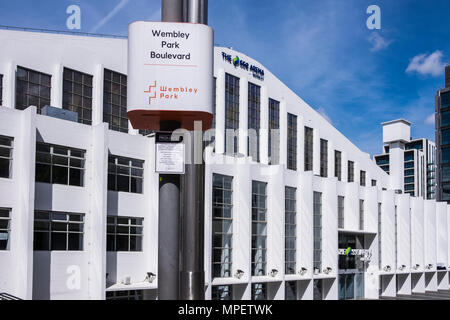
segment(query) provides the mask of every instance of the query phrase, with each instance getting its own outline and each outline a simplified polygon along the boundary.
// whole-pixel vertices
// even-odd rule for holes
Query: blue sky
[[[413,123],[412,136],[434,139],[434,122],[431,116],[434,111],[434,95],[444,84],[443,65],[450,60],[450,29],[448,22],[450,7],[447,0],[386,0],[344,0],[285,0],[281,1],[261,0],[209,0],[209,23],[215,30],[215,44],[230,46],[258,60],[314,108],[327,117],[332,124],[360,148],[373,155],[380,152],[382,143],[381,122],[403,117]],[[0,4],[0,25],[66,30],[66,8],[72,4],[80,5],[82,17],[81,32],[127,35],[127,24],[135,19],[160,20],[160,0],[33,0],[2,0]],[[381,30],[369,30],[366,26],[367,15],[366,10],[369,5],[378,5],[381,9]]]

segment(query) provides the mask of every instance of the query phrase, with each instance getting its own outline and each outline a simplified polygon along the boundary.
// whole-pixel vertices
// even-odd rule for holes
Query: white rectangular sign
[[[156,22],[138,21],[129,24],[128,53],[128,111],[178,111],[203,112],[212,113],[213,103],[212,99],[213,81],[213,31],[211,27],[201,24]]]
[[[184,174],[184,166],[185,162],[184,160],[185,152],[184,143],[156,143],[156,148],[155,159],[156,163],[155,166],[155,170],[157,173],[168,174]]]

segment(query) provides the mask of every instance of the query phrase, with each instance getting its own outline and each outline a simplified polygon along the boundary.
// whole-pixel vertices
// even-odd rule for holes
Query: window
[[[127,101],[127,76],[110,70],[104,69],[104,80],[103,113],[103,121],[109,124],[109,129],[112,130],[128,133]]]
[[[379,269],[382,269],[382,262],[381,257],[382,259],[381,242],[382,222],[382,204],[380,203],[378,203],[378,253],[379,265]]]
[[[344,229],[344,202],[345,198],[342,196],[338,196],[338,228],[343,229]]]
[[[450,109],[449,111],[445,111],[441,113],[441,127],[450,126]]]
[[[397,206],[395,206],[394,221],[394,234],[395,252],[395,268],[397,268],[397,244],[398,246],[397,237],[397,217]]]
[[[405,170],[404,173],[405,176],[414,176],[414,170],[412,169],[408,169],[410,170]]]
[[[361,170],[360,173],[360,186],[366,186],[366,172]]]
[[[348,161],[348,182],[354,182],[354,162],[352,161]]]
[[[39,251],[51,251],[55,250],[68,251],[83,251],[84,220],[84,215],[77,213],[67,213],[43,211],[36,211],[34,218],[34,250]]]
[[[232,277],[232,238],[233,234],[232,223],[232,186],[233,178],[231,177],[217,174],[213,174],[213,205],[213,217],[212,232],[213,236],[212,253],[213,260],[212,263],[213,269],[212,271],[213,277]]]
[[[314,270],[320,272],[322,265],[322,193],[318,192],[314,192],[313,197],[313,241],[314,239],[313,248],[313,264]]]
[[[296,188],[289,187],[285,187],[285,274],[295,274],[296,266],[296,206]]]
[[[136,193],[143,193],[143,169],[144,161],[140,160],[110,155],[108,159],[108,190],[114,191],[118,191]]]
[[[106,300],[143,300],[143,290],[123,290],[119,291],[107,291],[106,294]]]
[[[285,284],[285,300],[297,300],[297,283],[294,281],[286,281]]]
[[[405,184],[410,183],[414,183],[414,178],[413,176],[411,177],[406,177],[404,178],[404,182]]]
[[[2,98],[3,96],[2,94],[3,90],[2,92],[3,88],[3,75],[0,74],[0,105],[1,107],[3,103]]]
[[[260,101],[261,97],[260,92],[260,86],[254,84],[250,82],[248,84],[248,131],[249,129],[248,138],[248,155],[255,161],[259,162],[260,158],[259,145],[260,119]]]
[[[269,122],[268,127],[269,131],[268,144],[268,148],[269,164],[279,164],[279,153],[280,137],[279,133],[280,125],[280,116],[279,111],[280,105],[279,101],[269,98]],[[274,139],[274,141],[271,140]],[[288,148],[289,151],[289,145]]]
[[[78,122],[89,125],[92,124],[92,84],[93,76],[66,68],[64,68],[63,77],[64,78],[63,85],[63,108],[78,113]]]
[[[342,165],[342,155],[340,151],[335,150],[335,177],[337,177],[338,181],[341,181],[342,175],[341,169]]]
[[[364,200],[360,199],[359,202],[359,230],[364,230]]]
[[[405,162],[404,165],[405,170],[407,168],[414,168],[414,162]]]
[[[313,280],[313,300],[323,300],[323,284],[322,280],[318,279],[314,279],[316,280]]]
[[[450,163],[450,149],[449,147],[447,148],[441,148],[441,163],[444,164]]]
[[[237,130],[239,129],[239,102],[240,96],[239,91],[240,82],[239,84],[240,79],[227,73],[225,75],[225,131],[225,154],[238,154],[238,134]]]
[[[320,139],[320,173],[321,177],[327,177],[328,175],[328,141],[323,139]]]
[[[389,155],[384,156],[376,157],[375,156],[376,162],[376,164],[380,166],[383,165],[389,164]]]
[[[41,114],[41,109],[45,106],[50,104],[51,76],[43,73],[18,66],[16,74],[16,109],[23,110],[32,105],[37,106],[37,112]]]
[[[450,166],[444,166],[446,167],[442,167],[442,182],[450,182]]]
[[[266,194],[267,183],[252,181],[252,276],[259,276],[266,275],[266,256],[267,244],[266,242],[267,238],[267,219],[266,215],[267,211],[266,202],[267,195]]]
[[[377,186],[377,181],[372,179],[371,182],[371,186]]]
[[[444,92],[446,93],[441,93],[441,108],[445,108],[450,107],[450,92]]]
[[[414,159],[414,152],[405,152],[404,155],[404,161],[413,161]]]
[[[265,283],[252,283],[251,292],[252,299],[250,300],[267,300],[267,284]]]
[[[232,292],[232,286],[230,285],[222,285],[220,286],[213,286],[212,289],[212,300],[231,300],[233,299]]]
[[[107,251],[114,251],[133,252],[142,251],[143,227],[143,218],[134,217],[112,216],[107,216]]]
[[[45,183],[69,185],[74,186],[84,186],[84,180],[85,151],[68,147],[46,144],[41,142],[37,142],[36,147],[36,182],[41,182]]]
[[[287,168],[290,170],[297,170],[297,116],[288,113],[288,121],[287,140],[288,138],[287,153],[288,158],[287,161]]]
[[[13,157],[12,159],[13,151],[13,138],[11,137],[1,136],[0,134],[0,178],[7,178],[7,179],[11,178],[12,174],[12,167]]]
[[[308,127],[305,127],[304,148],[304,160],[305,158],[304,169],[306,171],[312,171],[313,169],[313,129]]]
[[[10,234],[11,230],[10,221],[10,209],[2,208],[0,208],[0,250],[9,250],[10,246]]]

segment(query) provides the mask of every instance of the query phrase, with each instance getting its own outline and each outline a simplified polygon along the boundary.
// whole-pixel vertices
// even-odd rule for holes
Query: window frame
[[[144,194],[144,177],[145,161],[143,160],[132,158],[109,154],[108,159],[108,190],[118,192],[125,192],[137,194]],[[128,181],[128,186],[127,190],[120,190],[118,180],[121,177],[127,177]],[[137,183],[140,179],[140,191],[139,193],[138,183],[136,186],[136,190],[132,192],[133,186],[132,182],[134,178]],[[137,172],[141,171],[141,176],[133,175],[133,170]],[[127,170],[128,174],[121,172],[119,172],[123,170],[123,171]],[[115,187],[111,188],[113,181]],[[133,163],[141,164],[139,166],[133,164]],[[111,180],[113,175],[115,181]],[[114,162],[111,162],[111,159],[114,159]],[[126,161],[129,164],[125,164]]]
[[[0,135],[0,161],[5,161],[5,163],[8,162],[8,176],[0,176],[0,179],[12,179],[13,177],[13,165],[14,143],[14,137],[12,137]],[[9,153],[9,156],[3,155],[1,154],[4,153]],[[2,140],[8,141],[9,145],[7,143],[3,143]]]
[[[267,182],[252,180],[252,197],[251,201],[252,219],[251,257],[251,266],[252,276],[265,276],[267,272]],[[256,247],[255,248],[254,243],[261,243],[265,246]],[[260,262],[255,260],[256,257],[260,258]],[[260,188],[263,188],[263,193],[260,193]],[[263,207],[259,206],[263,203]],[[261,225],[261,229],[257,227]],[[261,269],[257,270],[258,266]],[[259,202],[263,199],[263,202]],[[265,219],[261,219],[262,216]]]
[[[35,105],[37,109],[37,113],[40,114],[42,109],[45,105],[51,105],[51,83],[52,75],[48,74],[21,66],[17,66],[15,76],[16,86],[15,91],[16,89],[15,109],[20,110],[24,110],[30,106]],[[26,80],[19,76],[21,72],[26,72]],[[20,93],[17,91],[23,86],[24,92]],[[48,78],[48,82],[42,79],[46,77]],[[48,92],[48,97],[42,94]],[[35,81],[34,77],[38,77],[38,81]],[[36,99],[37,103],[30,101]],[[37,94],[32,91],[38,90]],[[24,99],[20,98],[22,94]],[[17,104],[22,101],[21,105]]]
[[[92,125],[92,116],[93,110],[92,106],[93,96],[93,76],[70,68],[64,67],[63,70],[63,102],[62,109],[69,110],[78,113],[78,122],[87,125]],[[81,104],[75,104],[75,96],[79,97]],[[81,82],[77,81],[77,77],[81,77]],[[77,92],[78,85],[81,92]],[[70,79],[67,77],[70,72]]]
[[[139,217],[108,215],[107,218],[107,230],[106,234],[107,238],[107,247],[106,252],[143,252],[144,240],[144,217]],[[119,250],[117,245],[119,236],[127,238],[127,250]],[[118,228],[124,228],[128,228],[128,233],[118,232]],[[135,245],[136,249],[132,249],[132,237],[135,237],[136,239]],[[110,242],[111,237],[113,237],[114,244],[112,248],[108,248]],[[127,224],[119,223],[118,219],[127,219]],[[133,233],[132,232],[133,227],[136,230],[140,229],[140,233],[137,232]],[[114,228],[113,232],[109,231],[110,226]],[[140,239],[140,246],[138,246],[138,239]],[[133,220],[136,220],[136,223],[133,223]]]
[[[0,208],[0,222],[2,222],[6,221],[6,228],[0,225],[0,234],[6,234],[7,236],[6,240],[4,239],[0,239],[2,241],[6,241],[6,245],[4,248],[0,247],[0,251],[8,251],[10,250],[11,242],[11,219],[12,221],[11,214],[11,208]]]
[[[105,68],[104,70],[103,83],[104,84],[103,91],[103,122],[108,123],[109,130],[127,133],[129,132],[129,126],[127,112],[127,75]]]

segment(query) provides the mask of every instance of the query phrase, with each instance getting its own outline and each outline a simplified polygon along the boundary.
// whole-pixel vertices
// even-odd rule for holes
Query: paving
[[[380,297],[380,300],[450,300],[450,290],[439,290],[435,292],[433,291],[427,291],[424,293],[414,293],[410,295],[398,295],[395,297]]]

